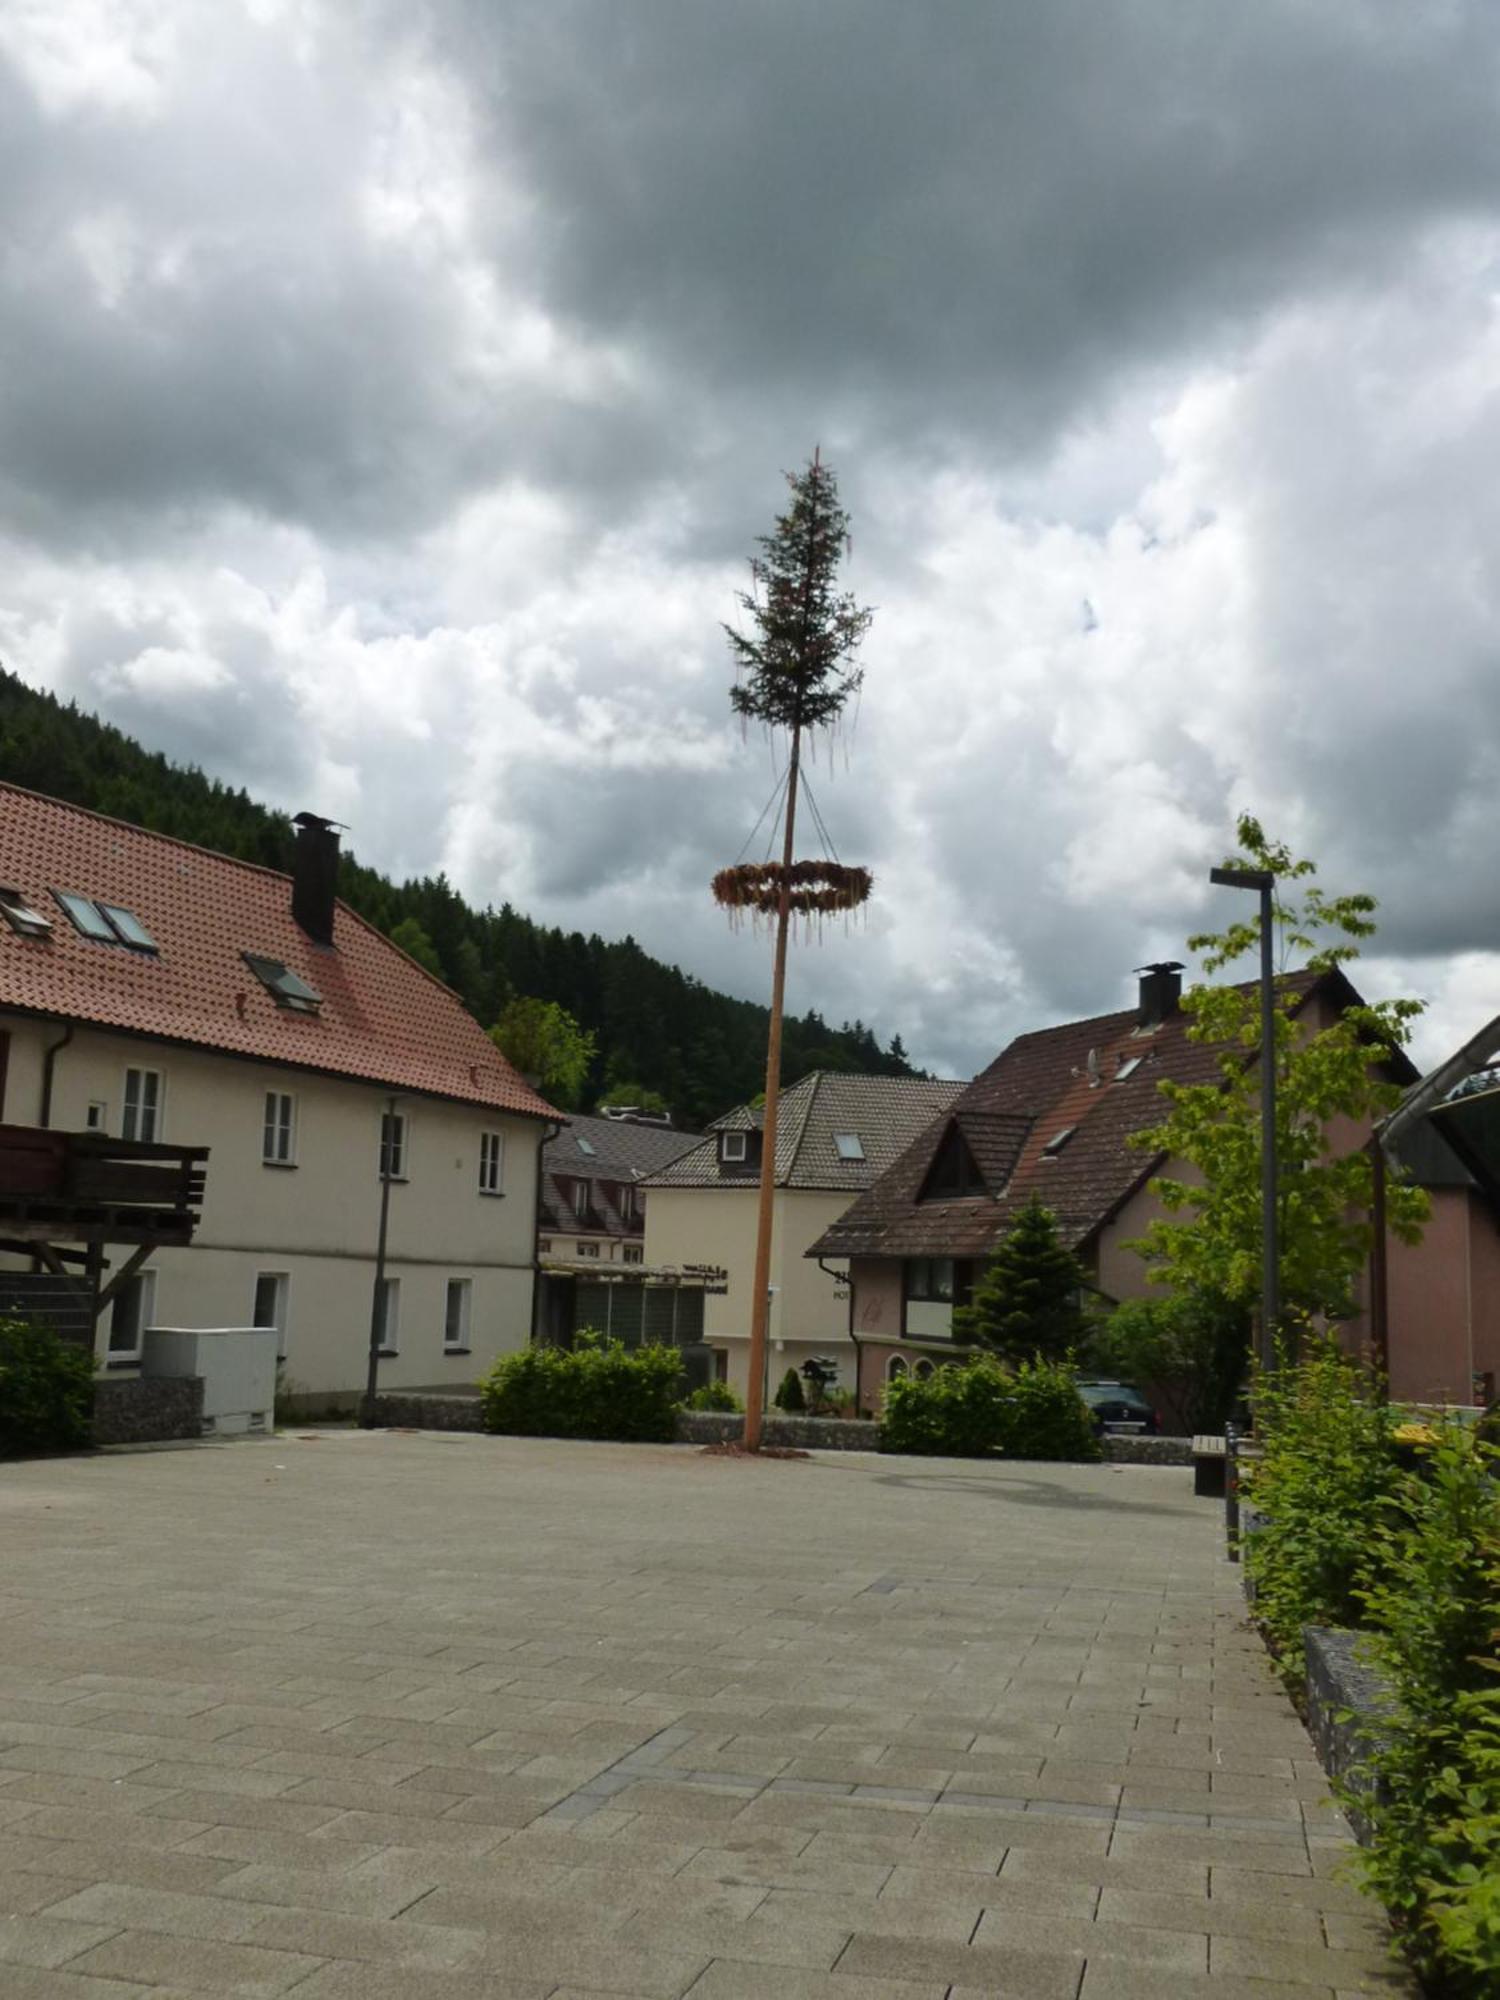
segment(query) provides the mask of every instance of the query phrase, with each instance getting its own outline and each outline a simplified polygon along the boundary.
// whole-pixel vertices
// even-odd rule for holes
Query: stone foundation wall
[[[1331,1778],[1345,1780],[1357,1792],[1367,1790],[1369,1781],[1361,1785],[1361,1767],[1373,1736],[1378,1741],[1382,1716],[1389,1710],[1390,1697],[1382,1676],[1364,1657],[1360,1634],[1346,1630],[1309,1627],[1303,1632],[1307,1658],[1307,1723],[1322,1765]],[[1363,1843],[1369,1831],[1358,1809],[1346,1805],[1353,1831]]]
[[[1192,1440],[1186,1437],[1122,1435],[1105,1437],[1101,1441],[1103,1460],[1110,1463],[1130,1463],[1190,1467],[1192,1463]]]
[[[774,1446],[799,1449],[875,1451],[879,1448],[879,1425],[871,1422],[778,1414],[767,1414],[763,1428],[763,1443]],[[677,1441],[702,1445],[735,1441],[743,1437],[744,1415],[725,1412],[698,1412],[685,1410],[678,1413]]]
[[[382,1427],[481,1432],[485,1429],[482,1401],[476,1396],[388,1393],[377,1396],[375,1403],[375,1423]]]
[[[150,1443],[201,1437],[204,1387],[201,1377],[105,1377],[94,1383],[93,1438],[97,1446]]]

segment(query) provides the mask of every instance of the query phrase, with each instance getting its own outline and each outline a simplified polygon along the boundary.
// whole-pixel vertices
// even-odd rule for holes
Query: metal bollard
[[[1240,1520],[1238,1454],[1239,1435],[1233,1421],[1227,1421],[1225,1428],[1225,1518],[1227,1553],[1230,1561],[1238,1562],[1240,1558]]]

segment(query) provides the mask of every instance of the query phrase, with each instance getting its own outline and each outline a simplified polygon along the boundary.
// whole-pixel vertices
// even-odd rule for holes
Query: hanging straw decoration
[[[721,870],[712,880],[714,899],[729,911],[732,923],[738,923],[747,912],[755,920],[775,917],[779,909],[784,877],[789,885],[788,906],[791,917],[819,926],[826,915],[851,913],[866,903],[874,887],[870,870],[829,861],[796,861],[785,871],[779,862],[768,861],[759,863],[743,863]]]

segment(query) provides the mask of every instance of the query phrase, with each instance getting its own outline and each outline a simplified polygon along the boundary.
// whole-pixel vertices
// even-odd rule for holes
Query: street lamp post
[[[1273,895],[1275,878],[1270,870],[1212,868],[1209,879],[1214,885],[1254,890],[1259,893],[1261,961],[1260,991],[1261,1019],[1262,1149],[1262,1305],[1260,1339],[1260,1359],[1264,1370],[1274,1369],[1276,1358],[1276,1332],[1280,1315],[1279,1259],[1277,1196],[1275,1033],[1273,933]]]
[[[379,1159],[381,1187],[375,1271],[373,1282],[367,1360],[367,1382],[359,1419],[361,1428],[374,1428],[380,1354],[385,1328],[385,1304],[384,1299],[390,1190],[393,1174],[398,1096],[392,1094],[382,1115]]]

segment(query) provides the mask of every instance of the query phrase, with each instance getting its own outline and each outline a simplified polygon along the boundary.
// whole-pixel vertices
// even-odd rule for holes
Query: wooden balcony
[[[192,1241],[203,1199],[208,1148],[126,1141],[91,1132],[64,1132],[28,1126],[0,1125],[0,1237],[11,1243],[51,1243],[181,1245]]]

